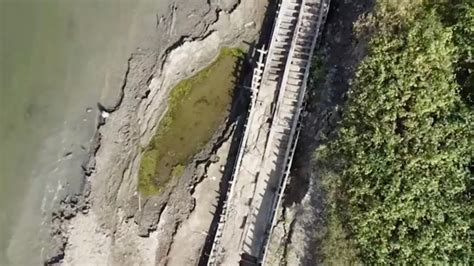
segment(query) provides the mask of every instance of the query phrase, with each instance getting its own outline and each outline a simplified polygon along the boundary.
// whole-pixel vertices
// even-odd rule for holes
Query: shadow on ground
[[[321,246],[321,237],[324,233],[325,225],[325,196],[318,170],[313,164],[313,154],[315,149],[322,144],[326,136],[333,134],[340,118],[340,108],[345,102],[350,80],[354,75],[357,67],[366,53],[366,43],[361,42],[354,37],[353,26],[359,16],[373,10],[374,0],[355,1],[339,0],[332,0],[326,23],[321,36],[320,45],[314,53],[314,60],[320,60],[319,69],[321,77],[311,77],[308,86],[308,91],[306,107],[306,115],[303,119],[302,127],[292,166],[290,182],[287,187],[283,204],[285,208],[294,208],[295,217],[288,229],[283,258],[289,265],[292,261],[286,261],[289,250],[303,250],[298,262],[301,265],[311,265],[320,264],[322,259]],[[309,196],[309,202],[303,204],[302,201],[305,196]],[[295,226],[300,227],[296,233]],[[315,71],[314,66],[311,73]]]
[[[250,48],[245,59],[241,61],[235,69],[234,74],[236,82],[236,92],[228,122],[231,124],[236,124],[222,178],[219,187],[219,198],[213,220],[210,226],[208,235],[199,261],[199,265],[207,265],[213,242],[224,203],[229,186],[229,181],[231,180],[234,167],[242,136],[245,128],[245,124],[247,117],[250,100],[250,91],[244,87],[249,87],[252,76],[252,71],[255,65],[255,61],[256,49],[262,47],[262,45],[268,45],[268,41],[271,36],[278,1],[274,0],[270,0],[264,17],[261,33],[259,38],[256,42],[248,44]]]

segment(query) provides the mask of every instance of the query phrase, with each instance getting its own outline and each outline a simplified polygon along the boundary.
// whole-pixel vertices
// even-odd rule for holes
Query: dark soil
[[[299,140],[292,167],[292,176],[286,192],[284,208],[297,208],[296,223],[292,220],[289,230],[287,242],[288,247],[295,246],[304,246],[305,251],[300,263],[306,265],[320,264],[322,261],[320,237],[325,227],[325,214],[324,209],[325,197],[318,174],[318,169],[314,168],[312,162],[314,150],[324,142],[325,137],[333,133],[340,118],[341,110],[346,98],[346,94],[350,86],[350,81],[353,76],[358,65],[366,53],[366,43],[355,38],[353,30],[353,24],[359,17],[373,9],[374,0],[362,0],[358,1],[344,0],[332,0],[325,27],[322,33],[320,44],[316,49],[314,61],[319,59],[320,63],[317,70],[320,74],[313,76],[308,85],[307,105]],[[304,239],[292,234],[295,223],[303,227],[306,235],[307,243],[298,243],[297,239]],[[300,204],[303,198],[307,193],[310,197],[312,210],[305,209]],[[311,222],[308,224],[308,215],[312,216]],[[305,222],[299,221],[305,215]]]

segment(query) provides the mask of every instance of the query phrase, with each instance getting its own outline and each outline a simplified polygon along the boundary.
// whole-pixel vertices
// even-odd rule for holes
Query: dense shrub
[[[473,134],[474,115],[462,98],[461,89],[473,90],[467,82],[460,84],[457,78],[460,67],[466,69],[466,61],[472,63],[472,36],[473,28],[462,29],[461,21],[442,16],[446,9],[442,1],[387,1],[380,0],[373,15],[366,17],[360,28],[373,34],[370,43],[369,54],[360,65],[350,90],[337,136],[316,152],[316,166],[324,172],[329,198],[329,221],[337,219],[344,229],[346,238],[353,242],[360,260],[367,264],[451,262],[468,262],[472,244],[469,234],[473,206],[469,190],[472,178]],[[472,20],[473,10],[467,1],[458,1],[456,8],[466,9],[462,16]]]

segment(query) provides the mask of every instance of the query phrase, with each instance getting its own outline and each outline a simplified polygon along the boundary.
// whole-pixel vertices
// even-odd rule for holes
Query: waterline
[[[74,1],[68,0],[0,0],[0,265],[37,265],[42,259],[41,251],[46,241],[43,237],[49,228],[47,224],[50,210],[65,193],[78,191],[82,181],[80,165],[84,158],[95,127],[96,112],[87,112],[86,108],[95,108],[97,101],[112,101],[118,94],[129,55],[139,44],[144,35],[152,30],[146,28],[154,18],[152,1],[101,0]]]

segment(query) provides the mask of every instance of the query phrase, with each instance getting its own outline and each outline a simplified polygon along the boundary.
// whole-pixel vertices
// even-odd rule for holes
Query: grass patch
[[[168,101],[168,110],[162,119],[154,136],[144,151],[139,171],[139,192],[145,195],[158,194],[171,179],[181,176],[187,163],[208,142],[219,125],[226,117],[231,104],[235,85],[234,70],[239,59],[243,57],[244,53],[240,49],[223,48],[215,61],[192,77],[180,82],[172,89]]]

